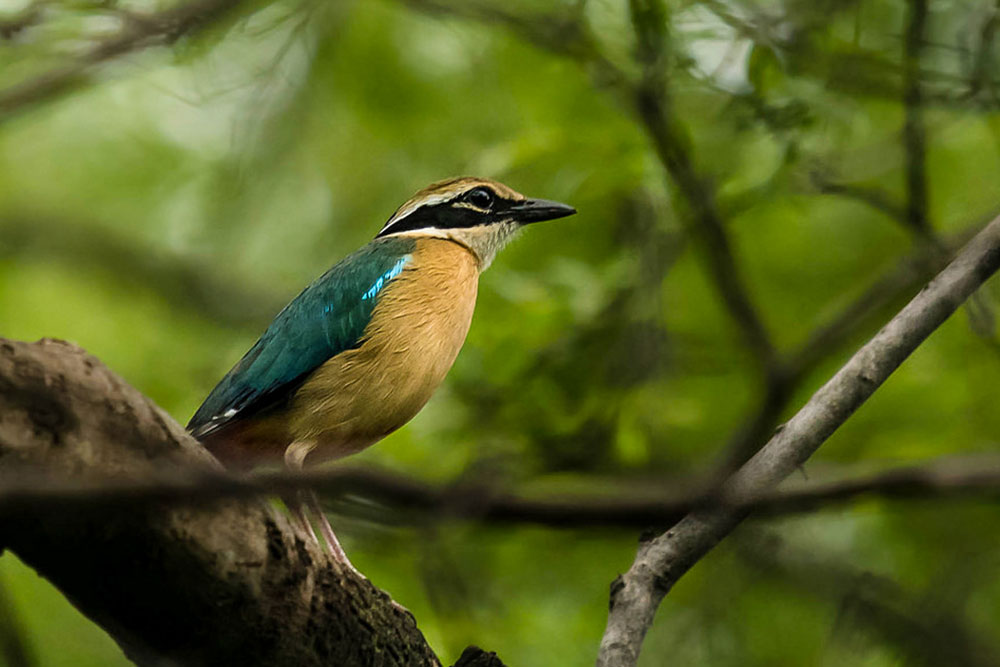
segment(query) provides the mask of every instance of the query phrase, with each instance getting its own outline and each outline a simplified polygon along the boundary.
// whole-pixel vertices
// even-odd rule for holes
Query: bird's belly
[[[344,352],[327,361],[309,377],[293,398],[290,406],[289,427],[294,440],[316,444],[308,456],[310,462],[339,458],[356,452],[378,441],[407,422],[424,406],[450,369],[464,341],[470,325],[476,297],[478,269],[471,254],[462,247],[447,241],[433,241],[416,248],[412,270],[404,271],[381,295],[359,347]]]

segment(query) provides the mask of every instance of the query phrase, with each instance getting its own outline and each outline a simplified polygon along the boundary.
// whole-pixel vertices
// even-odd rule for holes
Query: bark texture
[[[0,517],[0,546],[11,550],[59,588],[80,610],[110,633],[133,661],[141,665],[338,665],[420,666],[440,664],[410,616],[367,580],[337,569],[332,560],[276,510],[263,500],[223,500],[195,506],[134,503],[8,514]],[[0,340],[0,479],[40,474],[75,479],[109,475],[133,478],[159,471],[218,465],[203,448],[153,403],[80,348],[59,341],[45,340],[32,344]],[[470,648],[460,664],[502,665],[485,652]]]

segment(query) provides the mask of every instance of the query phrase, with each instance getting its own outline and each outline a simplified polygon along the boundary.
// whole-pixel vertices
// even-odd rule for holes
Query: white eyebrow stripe
[[[404,236],[425,237],[430,236],[447,239],[451,238],[450,230],[446,230],[434,227],[425,227],[422,228],[393,233],[393,236]]]

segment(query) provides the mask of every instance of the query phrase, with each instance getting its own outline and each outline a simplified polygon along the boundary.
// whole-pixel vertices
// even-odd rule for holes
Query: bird
[[[224,466],[239,469],[282,463],[292,471],[351,455],[371,446],[408,422],[421,410],[444,379],[464,343],[473,316],[480,275],[525,225],[574,215],[577,209],[555,201],[529,198],[495,180],[465,176],[438,181],[418,191],[389,217],[373,240],[331,267],[282,309],[251,348],[213,388],[186,427]],[[333,559],[356,573],[312,490],[282,498],[301,527],[319,544],[307,514],[312,513]]]

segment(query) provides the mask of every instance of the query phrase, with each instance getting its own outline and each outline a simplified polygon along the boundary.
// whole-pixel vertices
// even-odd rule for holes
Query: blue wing
[[[372,242],[340,262],[311,284],[278,314],[258,341],[215,387],[192,418],[187,427],[197,439],[207,435],[233,421],[248,417],[287,399],[313,371],[333,356],[357,346],[377,302],[380,290],[401,272],[410,259],[415,243],[411,238],[386,238]]]

